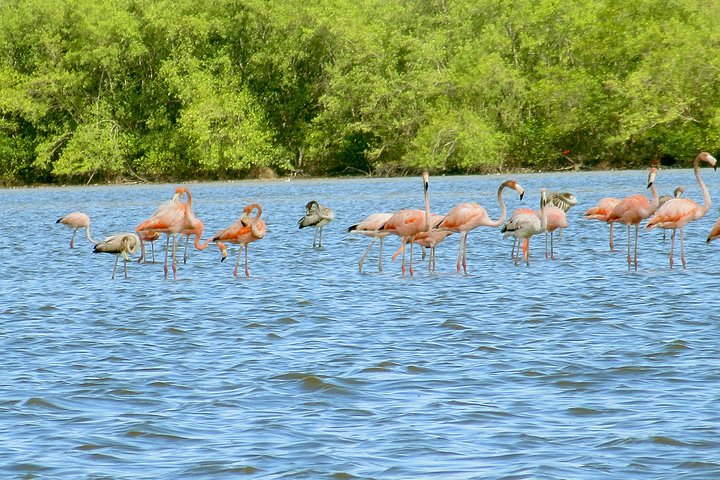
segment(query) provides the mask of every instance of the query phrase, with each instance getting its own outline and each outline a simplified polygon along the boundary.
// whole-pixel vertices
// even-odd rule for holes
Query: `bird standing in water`
[[[248,264],[248,244],[257,240],[264,238],[266,231],[266,227],[264,221],[260,218],[262,214],[262,208],[257,202],[244,207],[242,217],[226,229],[222,230],[210,239],[217,244],[222,253],[221,261],[224,261],[227,256],[227,249],[223,242],[229,242],[238,244],[244,247],[245,255],[245,273],[246,277],[250,276]],[[237,278],[239,264],[242,251],[238,255],[233,275]],[[253,211],[257,211],[254,216],[249,216]]]
[[[73,229],[73,233],[70,242],[70,248],[74,248],[74,240],[77,230],[81,228],[85,229],[86,236],[89,241],[94,244],[99,243],[91,237],[90,230],[90,219],[88,215],[82,212],[72,212],[57,220],[56,222],[67,226]]]
[[[315,231],[313,239],[313,247],[322,247],[322,233],[323,227],[333,220],[334,214],[330,208],[321,206],[317,201],[313,200],[306,204],[306,214],[298,222],[300,229],[307,227],[314,227]]]
[[[140,245],[140,239],[135,233],[121,233],[112,235],[97,243],[94,248],[94,253],[108,253],[116,255],[116,258],[111,279],[114,279],[118,260],[122,257],[124,262],[125,278],[128,279],[128,271],[127,264],[130,260],[129,255],[136,253]]]

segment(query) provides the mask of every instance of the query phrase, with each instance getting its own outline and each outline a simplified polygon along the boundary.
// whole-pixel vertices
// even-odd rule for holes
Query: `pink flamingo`
[[[545,231],[547,224],[546,206],[547,202],[547,191],[544,187],[541,191],[540,210],[540,216],[535,211],[528,209],[517,209],[511,216],[510,220],[502,227],[501,231],[504,237],[513,236],[516,240],[523,238],[522,250],[525,262],[529,267],[529,243],[532,236]],[[515,259],[515,264],[518,265],[520,249],[518,249]]]
[[[673,260],[676,231],[680,229],[681,260],[684,268],[686,268],[686,262],[684,254],[684,236],[683,229],[690,222],[702,218],[707,212],[711,206],[711,200],[709,192],[701,177],[700,170],[700,162],[704,162],[717,169],[717,160],[706,152],[701,152],[694,161],[693,166],[695,176],[703,195],[703,202],[702,206],[687,198],[674,198],[666,202],[646,224],[646,228],[651,229],[657,227],[668,229],[672,229],[671,246],[669,256],[670,268],[673,269]]]
[[[194,228],[194,222],[191,210],[192,198],[189,190],[183,187],[177,187],[172,200],[161,204],[152,216],[139,224],[135,230],[139,234],[145,231],[153,231],[166,234],[167,239],[166,244],[166,252],[164,266],[165,279],[168,275],[168,261],[170,236],[173,240],[172,255],[172,262],[173,278],[176,278],[177,265],[176,264],[176,234],[185,229]],[[183,194],[187,196],[187,202],[183,203],[179,200]]]
[[[429,198],[429,175],[426,170],[422,175],[423,181],[425,205],[425,210],[413,210],[409,209],[401,210],[393,214],[387,222],[381,227],[380,231],[386,231],[401,237],[402,261],[401,271],[404,276],[406,270],[405,251],[405,247],[406,243],[410,242],[410,254],[409,273],[411,277],[414,273],[412,261],[413,255],[413,245],[412,240],[418,232],[428,231],[430,227]]]
[[[504,188],[511,188],[517,191],[522,199],[524,194],[524,190],[515,180],[508,180],[499,186],[497,194],[497,198],[501,211],[500,216],[496,221],[491,220],[485,208],[476,203],[460,203],[451,209],[437,228],[460,233],[460,243],[457,264],[457,271],[460,272],[461,264],[464,272],[467,273],[466,259],[467,255],[467,240],[468,232],[480,226],[497,227],[501,225],[505,221],[506,215],[506,207],[503,201],[502,194]]]
[[[617,205],[620,201],[620,199],[612,197],[606,197],[599,200],[597,204],[586,211],[584,214],[584,219],[594,219],[609,223],[609,243],[610,251],[614,251],[614,243],[613,236],[614,224],[612,221],[608,221],[608,218],[612,213]]]
[[[545,206],[546,223],[545,236],[545,255],[546,259],[555,259],[554,254],[554,231],[559,229],[561,231],[569,226],[565,211],[557,206],[549,204]],[[539,219],[542,213],[539,209],[535,212]],[[548,235],[550,238],[550,250],[548,255]]]
[[[379,239],[379,256],[378,271],[382,273],[382,248],[384,238],[391,233],[386,230],[381,230],[381,227],[392,217],[393,213],[373,213],[358,223],[349,227],[347,231],[351,233],[357,233],[368,236],[372,238],[371,242],[358,262],[361,274],[364,260],[371,249],[376,240]]]
[[[241,218],[227,228],[217,233],[212,239],[220,249],[222,254],[221,261],[224,261],[227,256],[227,249],[224,242],[229,242],[238,244],[244,247],[245,257],[245,273],[246,277],[250,276],[248,264],[248,244],[265,237],[266,231],[266,226],[263,220],[260,218],[262,214],[262,207],[256,203],[247,205],[243,209],[243,214]],[[237,278],[240,259],[242,255],[242,248],[238,255],[233,275]],[[250,215],[253,211],[257,211],[255,215],[251,217]]]
[[[631,226],[635,225],[634,265],[636,271],[638,267],[638,247],[639,225],[641,221],[649,217],[657,210],[659,199],[657,191],[654,184],[655,177],[657,173],[657,167],[652,167],[649,172],[647,188],[651,189],[652,197],[652,204],[644,194],[636,194],[625,198],[618,203],[611,214],[608,217],[608,222],[617,222],[627,225],[628,239],[628,252],[627,257],[628,269],[630,270],[633,260],[631,256]]]
[[[429,249],[430,253],[428,261],[428,271],[433,272],[436,270],[435,255],[436,246],[453,233],[452,231],[440,230],[433,228],[445,217],[437,214],[430,214],[430,220],[431,230],[420,232],[413,238],[412,242],[419,245],[424,249]],[[402,245],[392,256],[393,262],[402,251]]]
[[[82,212],[72,212],[59,219],[56,222],[67,226],[73,229],[73,233],[70,242],[70,248],[74,248],[74,240],[77,230],[81,228],[85,229],[86,236],[89,241],[94,244],[99,243],[91,237],[90,230],[90,219],[88,215]]]

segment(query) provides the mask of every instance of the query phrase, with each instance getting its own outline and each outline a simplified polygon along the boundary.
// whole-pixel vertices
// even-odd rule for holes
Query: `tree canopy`
[[[113,181],[118,179],[173,180],[239,178],[270,170],[280,175],[297,170],[316,175],[411,173],[423,168],[446,173],[483,172],[514,168],[600,168],[637,166],[659,157],[692,158],[700,149],[716,151],[720,142],[720,31],[720,5],[715,1],[595,0],[310,0],[299,2],[272,0],[6,0],[0,3],[0,183]]]

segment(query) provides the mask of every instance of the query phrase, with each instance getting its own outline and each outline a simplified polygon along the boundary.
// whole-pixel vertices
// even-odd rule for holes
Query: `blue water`
[[[179,265],[177,280],[164,280],[162,264],[129,264],[129,278],[110,279],[114,256],[92,254],[92,246],[79,232],[74,250],[68,247],[71,231],[54,220],[75,209],[89,213],[94,237],[130,230],[172,195],[175,185],[79,187],[1,190],[0,285],[0,478],[157,479],[203,478],[546,479],[720,479],[720,295],[717,287],[720,243],[704,244],[719,209],[686,228],[687,269],[670,269],[661,231],[641,232],[639,271],[627,271],[625,229],[616,229],[616,253],[608,252],[608,226],[581,217],[599,198],[645,192],[646,171],[513,175],[526,189],[525,201],[506,191],[507,208],[538,207],[540,188],[572,191],[578,198],[553,261],[544,259],[542,238],[531,241],[531,266],[515,266],[510,258],[511,241],[489,227],[472,231],[468,243],[468,276],[454,271],[459,237],[454,234],[438,247],[436,274],[417,258],[415,276],[404,278],[389,256],[400,245],[397,238],[386,239],[384,272],[377,273],[377,249],[370,254],[361,275],[356,263],[369,241],[344,230],[371,212],[423,207],[421,179],[307,180],[189,184],[196,211],[210,235],[237,220],[245,203],[262,203],[268,236],[249,246],[251,278],[231,276],[238,249],[222,264],[216,247],[190,252],[188,263]],[[431,210],[442,214],[461,201],[479,201],[495,219],[499,212],[494,193],[507,175],[459,177],[430,177]],[[325,228],[322,249],[312,249],[312,232],[296,226],[311,198],[334,209],[336,219]],[[684,184],[687,197],[702,200],[691,170],[662,170],[656,181],[661,194]],[[712,193],[720,183],[720,174],[702,170]],[[162,240],[155,243],[157,260],[162,261]]]

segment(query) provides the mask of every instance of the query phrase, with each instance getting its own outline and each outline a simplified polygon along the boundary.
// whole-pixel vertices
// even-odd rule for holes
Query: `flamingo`
[[[221,261],[224,261],[227,256],[227,249],[224,242],[229,242],[238,244],[244,247],[245,255],[245,273],[246,277],[250,276],[248,264],[248,244],[264,237],[266,233],[266,227],[264,221],[260,218],[262,214],[262,208],[258,203],[253,203],[243,207],[243,214],[241,218],[227,228],[222,230],[212,237],[212,241],[216,243],[220,249],[222,254]],[[233,275],[237,278],[240,259],[243,251],[239,251]],[[250,215],[253,211],[257,211],[255,215],[251,217]]]
[[[70,248],[74,248],[74,240],[77,230],[81,228],[85,229],[86,236],[89,241],[94,244],[99,243],[91,237],[90,230],[90,219],[88,215],[82,212],[72,212],[59,219],[56,222],[67,226],[73,229],[72,236],[70,242]]]
[[[508,222],[502,227],[501,231],[504,237],[512,236],[516,239],[523,238],[522,250],[525,262],[529,267],[529,243],[532,236],[545,231],[547,224],[546,206],[547,200],[547,192],[545,188],[541,190],[540,211],[539,216],[535,211],[528,209],[519,209],[515,211]],[[519,249],[515,258],[515,264],[517,265],[519,261]]]
[[[608,218],[612,213],[617,205],[620,201],[620,199],[613,197],[606,197],[599,200],[597,204],[586,211],[584,214],[584,219],[594,219],[609,223],[609,243],[610,251],[614,251],[613,231],[614,227],[613,221],[608,221]]]
[[[450,231],[436,229],[436,225],[440,223],[445,216],[442,215],[430,213],[430,230],[426,231],[422,231],[418,233],[413,237],[412,242],[421,246],[423,250],[423,260],[425,257],[425,249],[430,249],[430,253],[428,261],[428,272],[435,272],[435,247],[454,232]],[[402,245],[391,257],[393,262],[402,252]]]
[[[545,232],[545,255],[546,259],[555,259],[554,254],[554,231],[558,230],[561,232],[563,228],[567,228],[568,224],[565,211],[557,206],[548,204],[545,208],[545,214],[547,218]],[[542,214],[541,210],[534,211],[539,219]],[[548,255],[548,235],[550,238],[550,252]]]
[[[359,269],[361,273],[364,260],[371,249],[376,240],[380,239],[379,248],[379,256],[378,271],[382,273],[382,248],[384,238],[391,233],[385,230],[380,230],[383,225],[392,217],[393,213],[373,213],[358,223],[349,227],[347,231],[351,233],[357,233],[372,237],[372,240],[359,261]]]
[[[467,256],[467,240],[468,232],[480,226],[497,227],[501,225],[505,221],[506,215],[506,207],[503,201],[502,194],[504,188],[511,188],[517,191],[522,199],[524,195],[524,190],[515,180],[507,180],[498,187],[497,198],[501,210],[500,217],[494,221],[490,219],[485,208],[476,203],[460,203],[451,209],[437,228],[460,233],[460,237],[459,252],[457,262],[457,270],[459,273],[462,264],[463,272],[467,274],[466,258]]]
[[[652,167],[649,172],[647,188],[651,189],[652,199],[652,204],[644,194],[636,194],[625,198],[618,203],[611,214],[608,217],[608,222],[617,222],[627,225],[628,239],[628,252],[627,257],[628,269],[629,271],[634,260],[631,256],[631,238],[630,234],[631,226],[635,225],[634,265],[636,271],[638,267],[638,247],[639,225],[641,221],[651,216],[657,210],[659,199],[657,191],[654,184],[655,177],[657,173],[657,167]]]
[[[140,244],[140,239],[135,233],[119,233],[108,237],[94,246],[94,253],[110,253],[116,255],[115,262],[111,279],[114,279],[119,258],[122,257],[124,262],[125,278],[128,279],[128,273],[127,262],[130,261],[128,254],[132,254],[136,253]]]
[[[146,255],[145,242],[150,242],[151,247],[152,263],[155,263],[154,248],[154,242],[161,237],[161,233],[154,231],[146,231],[148,230],[137,233],[139,237],[140,241],[141,256],[138,259],[138,263],[144,262],[147,263]]]
[[[680,229],[681,260],[684,268],[686,268],[686,262],[684,254],[684,227],[690,222],[702,218],[707,212],[711,206],[711,200],[709,192],[701,177],[700,170],[700,162],[704,162],[717,169],[717,160],[707,152],[702,152],[694,159],[693,168],[696,179],[703,194],[703,202],[702,206],[687,198],[673,198],[665,203],[646,224],[646,228],[651,229],[657,227],[668,229],[672,229],[671,246],[669,256],[670,268],[673,269],[673,260],[676,231]]]
[[[429,174],[425,170],[422,175],[424,192],[425,210],[420,210],[406,209],[395,212],[379,230],[384,231],[397,235],[401,237],[402,262],[401,271],[404,276],[406,271],[405,248],[406,243],[410,242],[410,250],[409,273],[411,277],[414,273],[412,261],[413,255],[413,245],[412,240],[419,232],[428,231],[430,227],[429,181]]]
[[[300,230],[305,227],[314,227],[315,231],[313,239],[313,247],[322,247],[322,231],[324,226],[334,219],[334,213],[330,208],[321,206],[317,201],[313,200],[306,204],[306,214],[298,222]]]
[[[718,218],[713,226],[710,231],[706,240],[707,243],[709,243],[719,237],[720,237],[720,218]]]
[[[678,198],[685,192],[685,188],[683,186],[679,186],[674,189],[672,196],[666,194],[659,197],[658,208],[660,207],[669,200],[673,198]],[[666,240],[666,234],[667,230],[663,228],[663,242],[667,241]]]
[[[176,278],[177,265],[176,264],[176,234],[186,229],[194,228],[194,219],[191,211],[192,197],[189,190],[184,187],[177,187],[172,200],[161,204],[152,216],[139,224],[135,229],[136,233],[140,234],[145,231],[153,231],[166,234],[167,239],[166,244],[166,252],[164,266],[165,279],[168,277],[168,267],[169,245],[171,236],[173,240],[172,255],[172,262],[173,278]],[[187,196],[187,202],[183,203],[179,200],[183,194]]]

